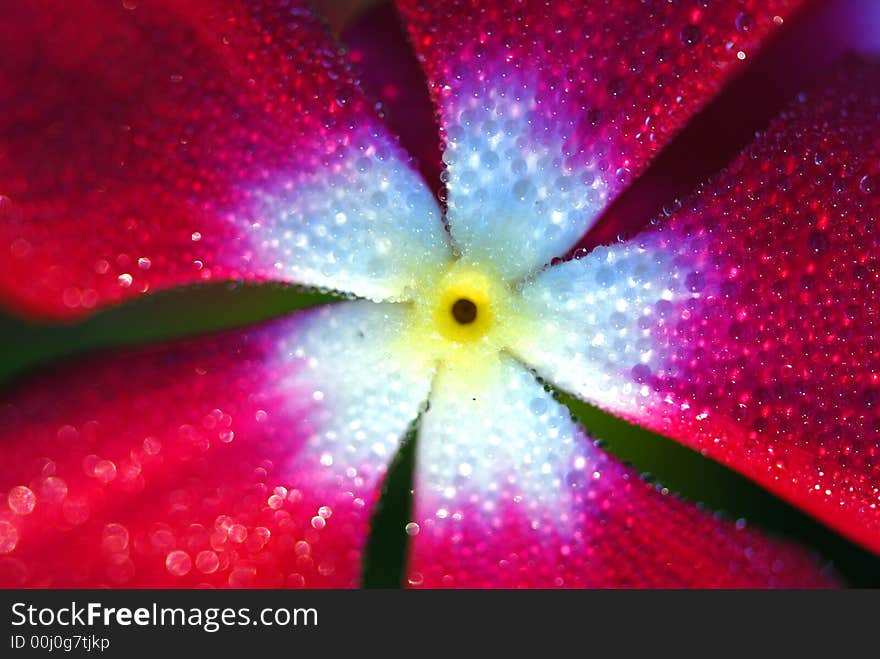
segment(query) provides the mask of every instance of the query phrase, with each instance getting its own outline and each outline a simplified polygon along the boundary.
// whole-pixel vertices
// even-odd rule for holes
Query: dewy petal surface
[[[311,311],[255,329],[137,353],[126,353],[36,379],[0,402],[0,586],[232,586],[351,587],[359,584],[362,551],[379,482],[401,438],[427,396],[431,373],[389,362],[384,346],[396,341],[402,315],[399,306],[353,301]]]
[[[555,401],[524,367],[505,359],[476,381],[442,369],[437,375],[428,411],[423,415],[418,439],[414,521],[407,528],[412,540],[408,578],[410,587],[708,587],[826,586],[833,583],[803,551],[769,539],[752,530],[721,521],[652,487],[593,444],[577,427],[564,407]]]
[[[543,318],[514,351],[553,383],[624,417],[672,437],[732,467],[875,551],[880,551],[880,361],[880,229],[880,65],[851,61],[824,85],[800,97],[723,175],[699,191],[675,216],[623,244],[598,249],[583,258],[550,268],[523,290],[532,315]]]
[[[397,4],[424,65],[438,107],[444,139],[450,228],[459,249],[478,260],[490,259],[501,273],[512,279],[565,254],[588,229],[611,199],[630,182],[668,141],[776,27],[802,3],[798,0],[722,2],[617,0],[572,3],[535,0],[516,2],[398,0]]]
[[[436,202],[354,83],[327,34],[300,2],[175,1],[132,3],[85,1],[81,3],[29,2],[5,8],[0,19],[0,106],[0,296],[15,307],[44,316],[69,317],[156,289],[211,280],[237,279],[289,281],[343,290],[374,299],[400,297],[426,263],[445,258],[446,240]]]

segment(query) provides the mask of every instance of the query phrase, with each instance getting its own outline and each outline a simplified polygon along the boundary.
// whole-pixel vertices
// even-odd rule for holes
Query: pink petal
[[[444,139],[450,230],[464,256],[491,261],[500,274],[514,280],[564,254],[577,242],[611,200],[627,185],[678,131],[781,23],[802,3],[796,0],[695,3],[648,2],[628,0],[601,3],[448,1],[399,0],[398,5],[426,71],[439,110]]]
[[[398,309],[357,301],[323,308],[253,330],[134,353],[120,354],[34,380],[0,403],[0,586],[96,587],[240,586],[349,587],[359,584],[362,552],[377,491],[386,464],[426,396],[431,374],[388,364],[382,347],[395,337]]]
[[[880,303],[878,299],[880,230],[880,65],[852,62],[814,92],[802,95],[730,169],[695,195],[675,217],[627,242],[593,251],[587,257],[548,269],[526,288],[523,295],[543,322],[515,351],[543,375],[559,386],[620,415],[675,438],[737,470],[869,548],[880,552]]]
[[[833,582],[806,553],[796,547],[768,539],[756,531],[718,519],[655,489],[596,447],[525,368],[512,362],[501,362],[491,372],[468,378],[466,373],[441,371],[435,380],[429,409],[422,417],[418,441],[414,521],[406,527],[412,544],[408,580],[411,587],[792,587],[830,586]]]
[[[70,4],[40,1],[7,8],[0,16],[0,103],[4,109],[0,124],[0,299],[32,314],[67,318],[157,289],[212,280],[280,280],[341,289],[376,298],[395,297],[408,282],[408,269],[380,255],[397,253],[415,259],[444,256],[445,241],[436,203],[359,91],[326,33],[301,2],[98,2]]]

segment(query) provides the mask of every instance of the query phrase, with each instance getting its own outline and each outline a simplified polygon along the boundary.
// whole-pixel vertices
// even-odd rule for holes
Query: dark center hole
[[[477,314],[477,307],[475,303],[466,298],[460,298],[452,305],[452,314],[455,320],[461,324],[469,324],[475,321]]]

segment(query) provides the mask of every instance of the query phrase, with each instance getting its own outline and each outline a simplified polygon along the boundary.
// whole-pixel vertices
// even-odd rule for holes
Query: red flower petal
[[[523,294],[547,320],[517,352],[558,385],[623,416],[668,435],[732,467],[862,544],[880,552],[880,299],[877,294],[880,277],[880,65],[852,63],[824,87],[800,97],[729,170],[699,192],[674,218],[626,243],[596,250],[582,259],[548,269]]]
[[[555,401],[523,366],[508,360],[468,380],[463,373],[441,371],[435,380],[429,409],[422,416],[418,444],[414,522],[407,527],[412,543],[408,577],[410,586],[443,587],[789,587],[827,586],[833,583],[803,551],[710,515],[658,491],[593,445],[574,424],[565,408]]]
[[[373,501],[387,462],[427,394],[430,375],[389,366],[380,346],[393,334],[398,309],[363,302],[340,304],[275,322],[260,329],[109,358],[37,379],[0,404],[0,586],[92,587],[97,586],[357,586]]]
[[[319,23],[303,8],[307,3],[191,2],[112,3],[88,1],[81,3],[32,2],[9,7],[0,16],[0,106],[0,296],[17,307],[41,315],[69,317],[153,290],[214,279],[282,280],[345,289],[375,298],[398,293],[400,272],[393,275],[374,249],[418,255],[445,248],[436,204],[358,90]],[[366,222],[372,235],[361,235]],[[412,216],[415,226],[402,226]]]
[[[686,3],[636,0],[578,3],[531,1],[520,2],[398,0],[398,5],[431,84],[445,136],[450,227],[464,254],[492,260],[500,273],[514,279],[566,253],[592,224],[604,207],[635,177],[680,128],[784,19],[803,3],[798,0]]]

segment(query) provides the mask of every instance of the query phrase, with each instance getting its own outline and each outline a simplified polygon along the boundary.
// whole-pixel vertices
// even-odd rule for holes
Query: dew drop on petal
[[[229,575],[227,580],[230,587],[235,588],[247,588],[253,585],[256,577],[256,569],[249,567],[234,569]]]
[[[161,442],[154,437],[148,437],[143,440],[143,448],[146,454],[152,456],[156,455],[160,452],[161,448]]]
[[[18,532],[16,528],[11,522],[4,520],[0,520],[0,555],[8,554],[12,552],[17,545],[19,538]]]
[[[103,483],[107,484],[115,479],[117,475],[117,469],[115,463],[109,460],[100,460],[94,465],[93,472],[94,477]]]
[[[742,32],[750,32],[754,27],[754,17],[749,12],[742,12],[737,17],[735,21],[736,29]]]
[[[247,529],[244,525],[236,523],[230,526],[228,530],[228,536],[231,541],[235,543],[243,543],[246,539],[248,534]]]
[[[108,553],[124,552],[128,547],[129,541],[129,534],[127,528],[121,524],[115,523],[109,523],[103,528],[101,546],[104,551]]]
[[[36,498],[34,494],[28,487],[22,486],[16,486],[11,489],[8,495],[8,504],[11,511],[18,515],[29,515],[33,510],[36,503]]]
[[[214,551],[208,550],[203,550],[198,553],[196,557],[196,566],[199,571],[205,574],[211,574],[217,571],[220,563],[218,555]]]
[[[66,497],[68,492],[68,488],[66,482],[61,478],[53,476],[49,476],[43,480],[40,489],[41,499],[51,503],[58,503]]]
[[[681,41],[683,45],[691,47],[697,45],[700,41],[702,37],[701,31],[696,25],[688,24],[683,29],[681,33]]]
[[[167,555],[165,562],[166,568],[170,574],[177,576],[183,576],[189,573],[192,567],[192,560],[187,552],[180,550],[174,550]]]

